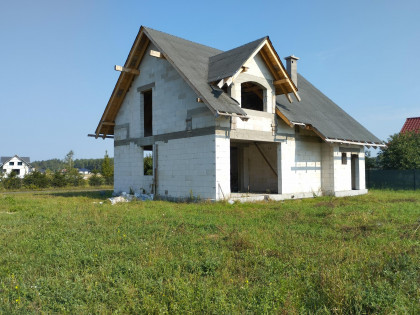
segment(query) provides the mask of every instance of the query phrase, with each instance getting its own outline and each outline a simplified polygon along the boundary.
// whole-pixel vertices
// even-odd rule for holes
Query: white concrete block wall
[[[152,49],[157,49],[150,43],[139,68],[141,74],[135,78],[125,98],[116,118],[115,135],[116,141],[132,138],[139,138],[144,136],[143,118],[143,95],[136,89],[153,83],[152,94],[153,122],[153,135],[163,134],[186,130],[186,121],[189,110],[198,109],[204,109],[201,113],[192,116],[192,128],[195,129],[213,126],[215,125],[214,117],[210,110],[202,103],[196,102],[197,95],[170,64],[167,60],[150,56],[148,52]],[[127,191],[131,188],[137,192],[143,189],[149,192],[151,187],[152,177],[143,175],[143,149],[131,143],[127,145],[114,147],[114,161],[115,165],[114,188],[115,192]],[[188,147],[187,143],[193,143],[192,147],[200,145],[194,142],[193,137],[180,146],[185,153]],[[202,186],[197,193],[203,195]],[[177,194],[182,194],[180,189]],[[184,158],[188,161],[186,154]]]
[[[324,194],[329,194],[327,195],[333,194],[334,190],[334,153],[333,148],[330,144],[322,143],[321,148],[321,158],[322,156],[321,165],[322,166],[321,173],[321,188]]]
[[[245,111],[250,119],[246,120],[236,119],[236,129],[254,130],[261,131],[272,132],[272,125],[274,122],[274,114],[270,113],[264,113],[257,111],[253,110],[245,109]]]
[[[131,189],[140,193],[142,188],[149,192],[150,188],[146,181],[144,181],[144,177],[143,156],[143,149],[132,143],[131,144],[122,146],[114,146],[114,191],[118,193],[123,191],[128,193]]]
[[[203,136],[170,140],[166,143],[160,141],[156,143],[158,152],[157,155],[158,166],[157,183],[157,193],[162,196],[181,198],[187,198],[191,196],[198,197],[202,199],[214,199],[216,187],[215,170],[215,135]]]
[[[171,65],[167,60],[150,56],[148,52],[152,49],[157,49],[150,43],[139,68],[141,74],[135,78],[130,89],[127,93],[116,119],[116,128],[120,125],[129,123],[130,128],[128,132],[131,138],[143,137],[142,101],[143,97],[141,93],[137,91],[137,88],[153,83],[156,85],[152,88],[153,132],[154,135],[186,130],[186,125],[187,111],[193,109],[202,108],[209,111],[208,113],[192,119],[193,128],[200,128],[214,126],[214,116],[205,104],[196,102],[197,96],[191,88]]]
[[[216,187],[216,199],[220,200],[229,198],[231,193],[230,182],[230,139],[225,135],[216,135],[215,140],[215,155]]]
[[[301,193],[312,193],[319,194],[321,191],[321,144],[316,142],[298,141],[290,137],[286,142],[281,143],[278,150],[279,166],[279,182],[279,190],[282,194]]]
[[[355,152],[346,152],[347,160],[347,164],[342,164],[342,152],[338,149],[341,147],[343,148],[351,146],[341,145],[333,145],[334,167],[334,191],[348,191],[352,190],[352,184],[351,161],[351,156]],[[358,177],[357,175],[358,183],[357,187],[360,191],[362,189],[366,189],[365,178],[365,158],[363,150],[363,147],[359,147],[361,152],[357,154],[358,156],[358,167],[355,168],[358,170]]]
[[[363,147],[361,147],[361,152],[358,154],[359,158],[359,189],[366,189],[366,180],[365,161],[365,155]]]

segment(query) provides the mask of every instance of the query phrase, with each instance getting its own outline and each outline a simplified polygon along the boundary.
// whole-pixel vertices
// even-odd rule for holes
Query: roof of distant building
[[[420,117],[414,117],[410,118],[407,118],[400,132],[401,133],[413,131],[418,132],[420,131]]]

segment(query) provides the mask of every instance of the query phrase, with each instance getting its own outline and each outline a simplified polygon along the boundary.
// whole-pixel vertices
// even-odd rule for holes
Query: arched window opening
[[[250,82],[246,82],[241,84],[241,107],[244,108],[253,110],[264,111],[264,103],[263,98],[264,92],[262,87],[254,83]]]

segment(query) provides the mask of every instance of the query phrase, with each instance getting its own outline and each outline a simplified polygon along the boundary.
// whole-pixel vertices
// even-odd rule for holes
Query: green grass
[[[368,195],[349,198],[323,198],[247,204],[203,203],[133,202],[111,206],[99,192],[88,192],[13,194],[0,194],[0,313],[215,313],[351,314],[420,314],[420,284],[420,192],[371,191]]]

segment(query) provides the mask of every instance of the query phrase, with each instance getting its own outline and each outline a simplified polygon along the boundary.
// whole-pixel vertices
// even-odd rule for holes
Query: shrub
[[[49,181],[46,174],[44,174],[38,171],[35,171],[25,176],[23,180],[23,185],[27,188],[45,188],[49,186]]]
[[[52,176],[51,183],[52,186],[55,187],[62,187],[66,186],[67,182],[66,181],[65,175],[59,171],[55,171]]]
[[[89,179],[89,185],[92,186],[99,186],[103,184],[104,183],[104,179],[100,176],[96,174],[93,174]]]
[[[66,184],[69,185],[76,187],[80,186],[84,186],[86,183],[86,182],[83,177],[83,175],[78,172],[78,170],[73,168],[66,173],[65,178]]]
[[[22,186],[22,182],[21,178],[19,178],[15,172],[11,172],[8,176],[2,180],[4,188],[7,189],[18,189]]]

